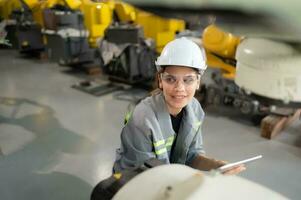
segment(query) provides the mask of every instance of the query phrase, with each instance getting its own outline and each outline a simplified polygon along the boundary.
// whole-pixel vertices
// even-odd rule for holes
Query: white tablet
[[[248,163],[249,162],[254,161],[258,159],[262,158],[262,155],[259,155],[257,156],[243,160],[237,162],[229,163],[218,168],[217,169],[218,171],[223,172],[228,170],[239,165]]]

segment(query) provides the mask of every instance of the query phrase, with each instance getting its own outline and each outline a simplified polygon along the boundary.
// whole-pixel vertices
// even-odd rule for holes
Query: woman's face
[[[173,115],[177,115],[182,109],[182,108],[186,106],[193,97],[195,93],[196,89],[198,89],[200,82],[200,75],[193,69],[188,67],[178,66],[169,66],[165,68],[164,73],[159,74],[159,87],[163,90],[163,94],[165,98],[169,112]]]

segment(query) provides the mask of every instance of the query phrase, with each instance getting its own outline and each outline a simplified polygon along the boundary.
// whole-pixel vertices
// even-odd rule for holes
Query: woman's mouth
[[[173,96],[172,97],[172,98],[180,100],[185,98],[187,96],[183,95],[175,95]]]

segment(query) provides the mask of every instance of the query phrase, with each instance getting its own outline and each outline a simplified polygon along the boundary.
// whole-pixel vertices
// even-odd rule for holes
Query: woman
[[[193,96],[200,85],[200,79],[207,66],[204,50],[199,48],[195,43],[185,38],[180,38],[172,41],[165,46],[161,54],[156,61],[159,92],[143,100],[137,105],[122,131],[121,136],[121,149],[118,150],[118,157],[114,165],[114,171],[116,172],[141,166],[146,161],[153,158],[158,159],[167,164],[172,163],[180,163],[202,170],[208,170],[215,169],[225,164],[225,162],[209,158],[204,155],[201,127],[204,117],[204,113],[199,103]],[[242,165],[231,169],[225,172],[225,174],[235,174],[240,172],[246,168]]]

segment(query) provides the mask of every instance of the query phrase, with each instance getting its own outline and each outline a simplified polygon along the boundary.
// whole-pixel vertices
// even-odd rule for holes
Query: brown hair
[[[159,75],[165,71],[166,66],[162,66],[159,71],[158,70],[155,74],[155,79],[153,83],[153,89],[150,93],[150,95],[160,94],[158,93],[162,92],[162,88],[159,87]]]

